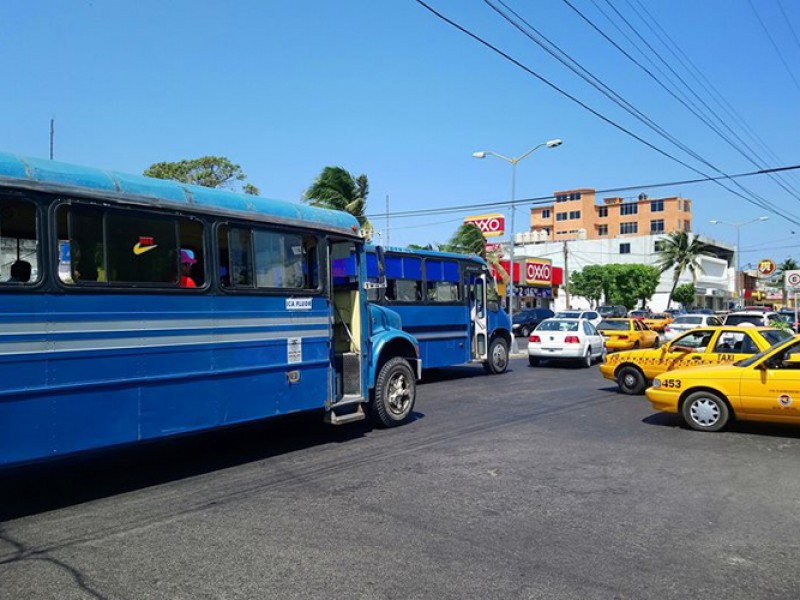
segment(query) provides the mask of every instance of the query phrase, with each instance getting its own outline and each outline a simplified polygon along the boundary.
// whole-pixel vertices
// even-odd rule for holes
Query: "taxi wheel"
[[[708,391],[698,391],[689,395],[684,402],[682,408],[682,415],[687,424],[695,430],[713,432],[718,431],[725,427],[730,418],[730,412],[726,402],[716,393]]]
[[[646,381],[642,372],[636,368],[631,366],[621,368],[617,375],[617,380],[620,391],[626,394],[633,395],[639,395],[643,393],[646,387]]]

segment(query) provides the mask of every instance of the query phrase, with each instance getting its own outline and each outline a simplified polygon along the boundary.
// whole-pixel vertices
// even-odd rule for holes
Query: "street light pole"
[[[514,251],[515,243],[514,236],[515,232],[516,176],[516,167],[518,163],[530,155],[536,150],[542,147],[554,148],[559,146],[564,142],[560,139],[553,139],[537,145],[520,156],[515,158],[509,157],[490,151],[481,151],[473,153],[473,157],[482,159],[488,156],[493,156],[511,164],[512,168],[510,237],[511,241],[510,248],[510,281],[507,290],[507,303],[509,316],[513,324],[514,266]],[[516,340],[513,335],[513,325],[512,327],[512,352],[516,346]]]
[[[766,221],[770,218],[767,216],[762,216],[745,222],[733,223],[717,220],[711,220],[710,223],[717,225],[724,225],[736,228],[736,249],[735,247],[736,259],[735,290],[737,299],[743,307],[744,305],[741,295],[741,291],[740,278],[741,274],[740,261],[740,231],[742,227],[753,223]]]

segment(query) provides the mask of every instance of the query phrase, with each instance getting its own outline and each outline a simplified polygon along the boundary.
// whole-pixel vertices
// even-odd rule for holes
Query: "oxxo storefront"
[[[513,279],[514,283],[514,312],[528,308],[541,307],[551,308],[553,300],[557,295],[558,286],[563,283],[563,270],[559,267],[554,267],[549,259],[533,258],[522,258],[514,261]],[[501,297],[506,298],[506,287],[500,281],[500,277],[493,273],[498,284],[498,291]],[[507,273],[511,273],[509,261],[500,261],[500,265]]]

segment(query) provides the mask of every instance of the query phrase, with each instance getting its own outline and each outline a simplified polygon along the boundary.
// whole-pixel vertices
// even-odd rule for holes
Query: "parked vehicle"
[[[576,319],[585,319],[591,322],[595,327],[602,321],[603,317],[596,311],[560,311],[555,314],[555,318]]]
[[[622,319],[605,319],[596,327],[605,338],[606,347],[609,351],[620,350],[628,350],[642,348],[659,347],[659,338],[657,333],[650,329],[639,320],[628,318]]]
[[[598,307],[597,312],[604,318],[623,318],[627,316],[627,307],[620,305],[607,305]]]
[[[690,314],[713,315],[715,315],[715,313],[712,309],[706,308],[692,308],[687,311],[689,315]]]
[[[749,323],[758,326],[774,326],[785,322],[777,312],[767,312],[759,310],[748,310],[729,313],[725,318],[724,325],[739,325],[745,323]]]
[[[641,320],[645,320],[651,315],[650,311],[646,310],[632,310],[628,312],[627,317],[636,319]]]
[[[616,381],[621,392],[628,394],[642,394],[651,380],[655,377],[667,371],[695,367],[727,364],[747,358],[791,336],[787,331],[771,328],[741,327],[702,327],[686,332],[657,350],[636,350],[609,355],[599,371],[607,379]]]
[[[698,327],[711,326],[721,326],[722,322],[718,317],[714,316],[698,314],[680,315],[675,318],[672,323],[665,327],[664,332],[664,336],[666,340],[672,340],[677,336],[684,332]]]
[[[760,353],[731,365],[669,371],[656,377],[646,394],[654,409],[665,412],[681,414],[686,423],[695,430],[713,432],[723,429],[731,419],[791,423],[800,423],[796,402],[797,390],[800,386],[800,336],[794,336]]]
[[[658,332],[663,332],[666,326],[672,322],[672,317],[666,313],[655,313],[644,319],[645,324],[652,329]]]
[[[595,327],[586,319],[552,318],[541,322],[530,336],[528,346],[529,366],[537,366],[542,359],[551,360],[579,360],[581,365],[588,368],[596,361],[602,361],[606,353],[604,340]]]
[[[556,315],[552,310],[545,308],[534,308],[521,311],[514,315],[512,329],[515,336],[519,336],[526,337],[543,321]]]

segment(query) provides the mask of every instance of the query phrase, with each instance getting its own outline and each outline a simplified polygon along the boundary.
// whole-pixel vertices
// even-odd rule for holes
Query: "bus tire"
[[[412,411],[415,402],[416,382],[413,370],[407,361],[401,357],[394,357],[386,362],[381,368],[377,376],[372,407],[372,419],[378,425],[386,428],[396,426],[408,418]]]
[[[484,367],[487,372],[491,374],[501,374],[507,370],[509,359],[509,346],[505,339],[498,336],[491,341],[488,354],[488,360],[484,362]]]

